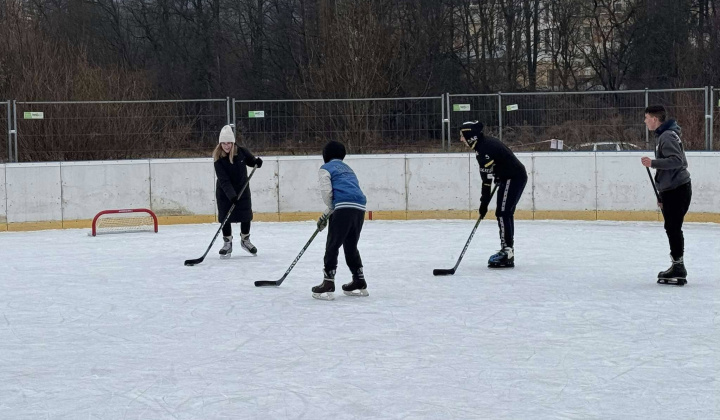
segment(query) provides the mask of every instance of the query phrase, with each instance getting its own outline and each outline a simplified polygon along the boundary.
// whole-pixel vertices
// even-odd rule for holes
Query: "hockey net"
[[[141,208],[136,209],[105,210],[98,213],[93,219],[91,236],[95,236],[99,234],[116,233],[141,232],[158,232],[158,223],[156,215],[150,209]]]

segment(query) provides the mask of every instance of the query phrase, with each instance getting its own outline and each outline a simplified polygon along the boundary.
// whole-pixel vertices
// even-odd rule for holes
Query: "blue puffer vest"
[[[333,197],[333,209],[348,208],[353,208],[365,211],[367,199],[360,188],[358,180],[352,169],[342,161],[338,159],[334,159],[329,162],[321,166],[321,169],[327,170],[331,177]]]

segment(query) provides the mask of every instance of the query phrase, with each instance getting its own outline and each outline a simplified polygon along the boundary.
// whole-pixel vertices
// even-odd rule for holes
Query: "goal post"
[[[99,234],[116,233],[143,232],[158,232],[158,221],[156,215],[151,210],[144,208],[137,208],[135,209],[127,209],[105,210],[99,212],[93,219],[91,236],[95,236]]]

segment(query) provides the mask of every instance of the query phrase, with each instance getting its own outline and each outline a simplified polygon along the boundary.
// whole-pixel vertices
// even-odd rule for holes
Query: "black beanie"
[[[346,151],[345,146],[341,143],[337,141],[329,141],[324,147],[322,153],[324,162],[327,163],[334,159],[338,159],[343,160],[346,155]]]
[[[483,132],[484,126],[481,122],[477,121],[469,121],[464,123],[463,123],[460,130],[462,135],[471,147],[478,141],[483,138]]]

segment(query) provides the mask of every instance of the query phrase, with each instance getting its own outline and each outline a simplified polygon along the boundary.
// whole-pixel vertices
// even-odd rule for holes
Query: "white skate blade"
[[[365,297],[369,296],[369,295],[366,289],[356,289],[352,291],[343,291],[343,292],[346,296],[357,297]]]
[[[223,254],[220,255],[220,259],[230,259],[232,254],[230,253],[226,254],[223,255]]]
[[[683,286],[687,284],[687,280],[684,278],[658,278],[657,283],[660,284],[670,285]]]
[[[326,292],[324,293],[314,293],[313,292],[312,297],[316,299],[321,300],[331,301],[335,299],[333,293],[334,292]]]

